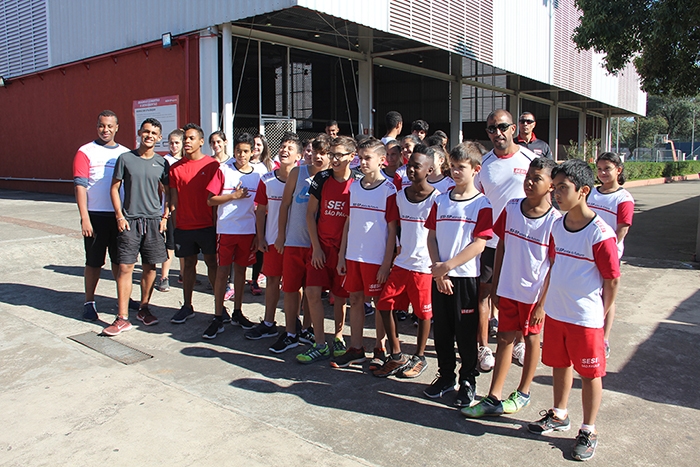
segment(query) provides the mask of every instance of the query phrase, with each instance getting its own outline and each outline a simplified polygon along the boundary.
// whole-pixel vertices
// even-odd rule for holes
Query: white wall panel
[[[324,0],[300,0],[296,2],[299,6],[324,13],[375,29],[386,32],[389,30],[389,0],[336,0],[332,1]]]

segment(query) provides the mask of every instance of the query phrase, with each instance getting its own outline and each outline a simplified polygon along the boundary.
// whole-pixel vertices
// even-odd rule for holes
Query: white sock
[[[553,413],[554,411],[555,416],[561,420],[563,420],[567,417],[568,413],[568,409],[564,409],[552,408]]]
[[[580,429],[586,431],[587,431],[590,433],[595,433],[595,425],[590,425],[582,424]]]

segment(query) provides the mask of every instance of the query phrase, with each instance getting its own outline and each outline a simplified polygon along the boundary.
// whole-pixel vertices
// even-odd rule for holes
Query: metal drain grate
[[[127,365],[153,358],[153,356],[132,348],[108,337],[99,335],[93,331],[73,336],[69,336],[68,339],[72,340],[109,357],[117,361]]]

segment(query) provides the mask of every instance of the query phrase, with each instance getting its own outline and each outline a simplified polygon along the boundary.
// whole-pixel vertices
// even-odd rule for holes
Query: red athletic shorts
[[[606,373],[606,363],[604,345],[604,328],[590,328],[563,322],[547,317],[545,321],[545,337],[542,352],[542,361],[545,365],[556,368],[564,368],[573,365],[574,369],[583,377],[588,378],[604,377]]]
[[[217,264],[220,266],[229,266],[233,263],[246,267],[256,263],[255,255],[256,251],[250,251],[255,234],[217,234]]]
[[[286,246],[283,251],[283,273],[282,290],[286,293],[291,293],[299,291],[305,284],[307,265],[310,261],[311,248],[299,247],[288,247]]]
[[[381,294],[384,284],[377,283],[377,275],[380,265],[366,263],[350,260],[346,260],[346,274],[343,280],[343,288],[350,293],[363,291],[365,296],[372,297],[377,297]]]
[[[311,257],[312,253],[309,253],[309,259],[306,270],[306,287],[319,286],[330,290],[335,296],[348,299],[349,295],[342,285],[342,281],[343,277],[337,274],[338,251],[333,247],[321,244],[322,250],[326,259],[325,265],[320,269],[314,268],[311,262]]]
[[[502,332],[522,331],[524,336],[532,334],[539,334],[544,323],[534,326],[530,326],[529,323],[531,316],[536,304],[529,304],[509,299],[504,297],[499,297],[498,330]]]
[[[378,310],[405,310],[407,308],[401,308],[409,299],[413,308],[413,312],[418,319],[424,320],[432,318],[432,300],[431,302],[432,275],[428,273],[423,273],[407,270],[398,266],[394,266],[388,278],[378,302],[376,306]]]
[[[283,257],[272,244],[268,246],[268,251],[264,253],[262,272],[266,277],[275,277],[283,275]]]

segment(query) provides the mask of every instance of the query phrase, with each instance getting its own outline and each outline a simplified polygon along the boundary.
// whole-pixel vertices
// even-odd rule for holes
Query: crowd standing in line
[[[204,134],[193,122],[168,134],[170,153],[162,158],[153,150],[163,136],[161,123],[151,117],[140,124],[138,148],[130,151],[114,141],[119,128],[117,116],[107,109],[98,115],[98,139],[79,148],[74,160],[75,191],[86,253],[84,320],[98,320],[94,292],[108,251],[117,286],[118,316],[103,332],[110,337],[131,329],[130,308],[146,327],[159,323],[148,307],[153,289],[169,292],[169,269],[173,254],[180,259],[183,304],[170,321],[181,325],[195,314],[192,304],[198,254],[202,254],[214,292],[213,319],[201,337],[214,340],[227,323],[244,328],[247,339],[278,338],[268,349],[279,354],[303,344],[307,347],[295,357],[302,365],[329,359],[331,367],[341,368],[365,363],[364,322],[374,300],[378,314],[373,357],[368,366],[373,376],[414,378],[426,371],[425,349],[432,326],[438,367],[436,378],[423,392],[433,399],[456,390],[455,404],[467,418],[514,414],[530,404],[530,387],[539,359],[553,371],[553,405],[527,428],[537,434],[569,430],[568,399],[575,369],[583,381],[583,420],[571,454],[577,460],[592,458],[597,444],[595,421],[600,405],[624,240],[632,222],[634,200],[624,188],[624,166],[616,153],[602,153],[596,162],[599,188],[588,164],[573,160],[557,166],[546,143],[534,137],[535,115],[525,111],[519,118],[519,134],[510,112],[497,110],[488,115],[486,132],[494,147],[489,152],[478,142],[464,142],[447,151],[447,135],[439,130],[428,136],[429,124],[420,118],[411,123],[411,133],[402,137],[403,117],[394,110],[386,115],[387,134],[382,138],[341,136],[338,121],[328,121],[324,133],[306,142],[289,132],[283,136],[278,154],[272,156],[264,135],[239,134],[234,141],[234,155],[226,154],[227,136],[219,130],[208,137],[214,157],[203,154]],[[253,266],[251,293],[262,294],[261,281],[266,281],[264,318],[256,325],[243,314],[246,267]],[[403,353],[396,321],[407,319],[410,304],[418,339],[413,354]],[[506,399],[501,396],[512,359],[523,367],[519,385]],[[333,339],[326,342],[323,291],[329,291],[334,313]],[[142,263],[141,302],[131,301],[133,268],[139,255]],[[494,370],[488,393],[477,401],[476,377]],[[281,290],[284,294],[284,327],[281,332],[274,317]],[[350,346],[345,343],[346,300],[350,299]],[[489,333],[497,334],[496,358],[488,345]],[[234,306],[230,316],[225,304],[232,299]]]

